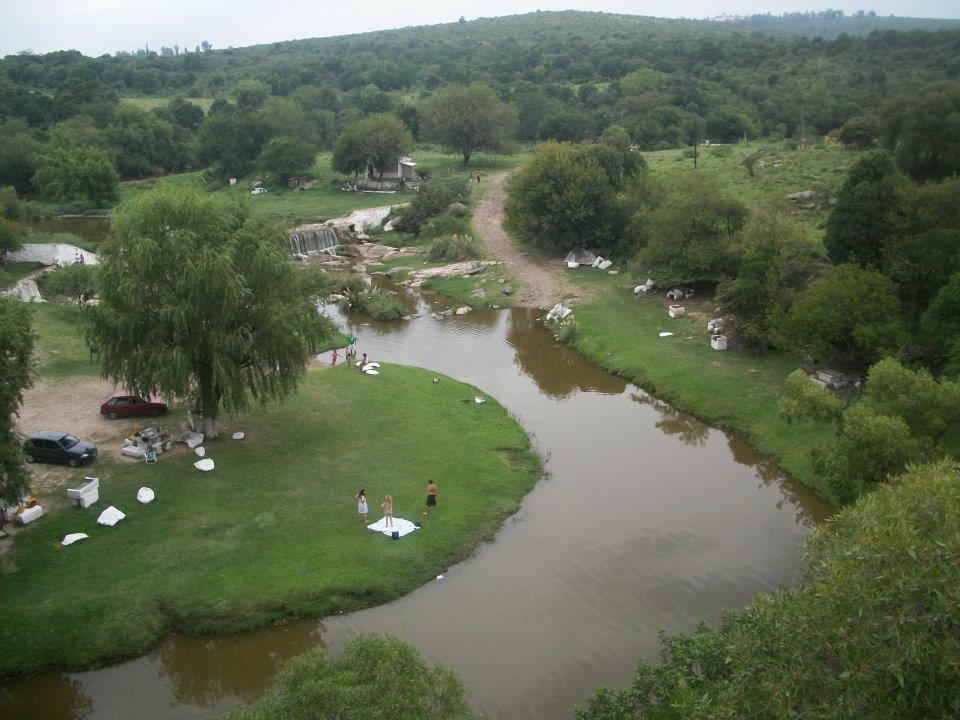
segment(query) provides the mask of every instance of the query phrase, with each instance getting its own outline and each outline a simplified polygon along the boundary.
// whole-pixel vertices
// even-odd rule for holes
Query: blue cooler
[[[396,540],[400,538],[400,536],[399,531],[394,530],[391,534],[392,539]]]

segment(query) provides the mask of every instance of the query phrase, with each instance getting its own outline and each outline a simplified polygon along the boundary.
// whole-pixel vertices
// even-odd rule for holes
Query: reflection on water
[[[676,436],[686,445],[702,445],[706,442],[710,429],[708,425],[689,413],[683,412],[643,391],[631,394],[632,399],[638,402],[649,405],[659,413],[660,417],[655,424],[664,434]]]
[[[274,627],[224,637],[204,638],[182,637],[176,642],[164,642],[149,655],[160,661],[162,675],[169,683],[175,699],[180,703],[197,705],[203,707],[214,707],[225,698],[239,699],[249,703],[265,691],[283,662],[308,650],[320,641],[320,633],[314,622],[305,628],[299,623],[286,623]],[[225,662],[226,658],[243,659],[232,663]]]
[[[23,679],[15,684],[4,686],[0,685],[0,716],[14,718],[30,718],[34,720],[83,720],[90,717],[93,710],[93,701],[85,690],[85,684],[76,678],[64,673],[47,673]]]
[[[328,311],[358,338],[358,349],[376,360],[419,365],[472,384],[499,400],[531,435],[549,476],[525,498],[519,512],[469,559],[445,571],[445,580],[432,582],[388,605],[324,619],[295,622],[256,632],[209,639],[170,637],[142,658],[97,671],[46,675],[5,685],[2,707],[29,702],[39,682],[50,696],[48,718],[214,718],[238,702],[250,702],[267,688],[282,661],[320,642],[335,652],[359,632],[388,632],[411,640],[429,661],[449,665],[463,677],[475,709],[488,719],[568,720],[599,684],[626,685],[638,658],[655,661],[660,651],[658,631],[690,630],[699,619],[716,620],[723,609],[744,606],[756,592],[795,581],[798,542],[829,508],[780,473],[739,438],[716,430],[594,366],[553,339],[532,310],[477,310],[463,316],[429,317],[448,305],[428,294],[400,290],[415,320],[390,323],[341,317],[333,307]]]
[[[27,229],[46,234],[55,233],[70,233],[79,237],[89,243],[98,243],[105,238],[110,228],[110,218],[92,217],[84,217],[82,218],[55,218],[44,220],[26,219],[19,221],[20,225]]]
[[[565,345],[557,342],[549,332],[545,331],[539,318],[543,312],[533,308],[516,309],[508,315],[510,319],[506,340],[514,351],[514,362],[527,375],[533,379],[539,389],[548,396],[560,399],[567,398],[576,391],[610,394],[621,394],[627,387],[626,381],[605,371],[588,361]]]

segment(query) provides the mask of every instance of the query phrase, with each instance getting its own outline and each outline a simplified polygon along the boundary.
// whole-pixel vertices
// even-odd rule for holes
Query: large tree
[[[639,253],[638,260],[651,277],[661,284],[716,284],[734,266],[733,241],[747,220],[747,209],[743,204],[724,193],[708,176],[697,173],[683,176],[665,191],[663,200],[644,222],[646,245]]]
[[[736,277],[724,279],[718,287],[717,300],[723,315],[730,317],[730,323],[737,336],[753,348],[762,351],[773,342],[776,330],[797,293],[805,287],[823,253],[820,243],[810,239],[793,223],[770,210],[761,210],[749,218],[736,241],[736,252],[740,257]]]
[[[289,260],[286,234],[282,227],[242,202],[169,189],[152,192],[121,205],[114,213],[111,238],[102,248],[100,276],[100,303],[93,314],[88,339],[99,350],[105,375],[122,386],[189,400],[194,411],[204,419],[204,432],[216,435],[216,420],[221,410],[242,411],[253,399],[261,402],[285,396],[294,389],[307,361],[328,334],[331,326],[301,289],[296,269]]]
[[[271,136],[272,131],[265,118],[256,113],[235,111],[229,113],[209,114],[200,127],[199,154],[204,162],[216,164],[220,173],[232,177],[239,177],[251,170],[264,145]]]
[[[357,174],[369,163],[382,175],[386,168],[396,163],[401,155],[410,151],[413,142],[411,132],[397,116],[387,113],[382,113],[369,116],[356,121],[349,126],[338,140],[334,148],[333,165],[334,169],[345,174]]]
[[[12,185],[20,194],[33,191],[32,179],[37,169],[39,156],[43,147],[33,136],[23,120],[16,118],[0,123],[0,186]]]
[[[10,298],[0,298],[0,499],[15,503],[29,488],[29,476],[24,465],[20,441],[13,429],[13,418],[22,400],[23,391],[32,385],[32,366],[33,336],[30,325],[30,314],[26,305]]]
[[[883,245],[893,230],[893,223],[901,193],[907,182],[897,169],[892,157],[883,150],[866,155],[851,168],[838,195],[838,202],[828,218],[824,242],[831,260],[836,264],[851,262],[879,267],[881,263]]]
[[[905,339],[905,332],[895,287],[891,280],[876,270],[851,264],[845,264],[833,268],[823,277],[812,283],[809,289],[797,299],[784,320],[782,333],[784,342],[798,353],[822,363],[836,364],[846,368],[861,370],[887,355],[895,355],[901,348]]]
[[[315,146],[292,137],[283,136],[271,138],[264,146],[259,158],[258,163],[262,170],[272,174],[276,183],[282,185],[289,178],[307,171],[313,164],[316,154]]]
[[[960,82],[949,81],[931,84],[923,88],[905,102],[893,102],[884,107],[881,117],[881,128],[884,144],[894,151],[899,166],[914,180],[924,180],[944,178],[960,173]]]
[[[55,148],[42,157],[40,167],[33,179],[33,183],[39,190],[44,199],[59,201],[78,199],[86,199],[96,202],[115,199],[117,195],[119,177],[108,156],[104,150],[89,146],[80,146],[68,149]]]
[[[544,249],[565,251],[579,245],[594,246],[604,248],[611,244],[611,224],[615,199],[605,170],[570,144],[551,142],[540,145],[532,158],[513,179],[505,208],[506,217],[512,230],[523,241]]]
[[[106,135],[111,146],[116,153],[116,165],[121,177],[138,177],[179,168],[184,164],[187,150],[177,141],[172,124],[159,118],[154,114],[131,105],[120,105],[112,122],[106,129]]]
[[[477,150],[501,152],[508,148],[516,121],[515,111],[499,99],[493,89],[481,82],[468,85],[452,84],[438,89],[426,102],[423,111],[425,135],[448,150],[462,154],[464,166],[468,164],[471,156]]]
[[[345,720],[349,718],[363,718],[368,720],[466,720],[472,716],[466,701],[462,681],[448,668],[427,664],[414,647],[405,641],[387,636],[361,635],[348,642],[337,660],[331,660],[322,648],[316,648],[293,660],[281,672],[273,688],[252,707],[236,710],[228,716],[228,720]]]

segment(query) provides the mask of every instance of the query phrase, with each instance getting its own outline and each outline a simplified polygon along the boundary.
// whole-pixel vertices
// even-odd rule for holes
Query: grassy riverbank
[[[100,502],[86,510],[67,508],[46,516],[20,533],[2,562],[5,589],[0,611],[1,674],[24,672],[48,666],[77,667],[145,651],[170,629],[194,633],[236,630],[301,615],[319,615],[385,602],[411,591],[469,553],[512,512],[539,477],[539,464],[522,429],[496,401],[475,405],[475,388],[418,369],[387,364],[379,377],[365,376],[345,366],[309,372],[299,392],[285,403],[256,410],[227,426],[249,433],[242,443],[226,439],[206,445],[217,469],[206,475],[193,468],[193,453],[165,455],[157,465],[113,461],[115,448],[104,448],[96,466],[86,471],[101,478]],[[370,493],[371,521],[380,517],[379,503],[387,492],[393,495],[397,516],[423,521],[424,528],[398,542],[368,531],[358,521],[353,496],[361,486]],[[440,510],[428,517],[421,516],[427,479],[436,479],[440,489]],[[128,515],[114,528],[97,527],[96,516],[111,504]],[[156,490],[156,501],[140,506],[133,497],[144,484]],[[87,532],[91,537],[65,549],[57,541],[72,532]]]
[[[688,317],[671,319],[661,298],[636,299],[623,275],[613,276],[588,270],[569,271],[568,278],[591,299],[574,305],[577,330],[570,344],[593,362],[644,387],[662,399],[713,424],[744,434],[759,451],[775,459],[790,475],[833,503],[834,495],[810,465],[809,451],[829,442],[832,430],[807,424],[789,424],[778,415],[776,405],[787,375],[798,367],[795,358],[778,352],[760,356],[740,351],[714,351],[710,347],[706,324],[714,309],[710,300],[686,301]],[[675,333],[672,337],[659,338],[661,330]]]

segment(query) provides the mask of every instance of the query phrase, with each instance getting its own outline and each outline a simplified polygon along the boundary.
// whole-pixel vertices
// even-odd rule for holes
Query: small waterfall
[[[332,228],[324,226],[314,225],[297,228],[290,232],[289,237],[291,254],[301,256],[318,254],[324,252],[332,254],[335,248],[340,244],[335,232]]]

